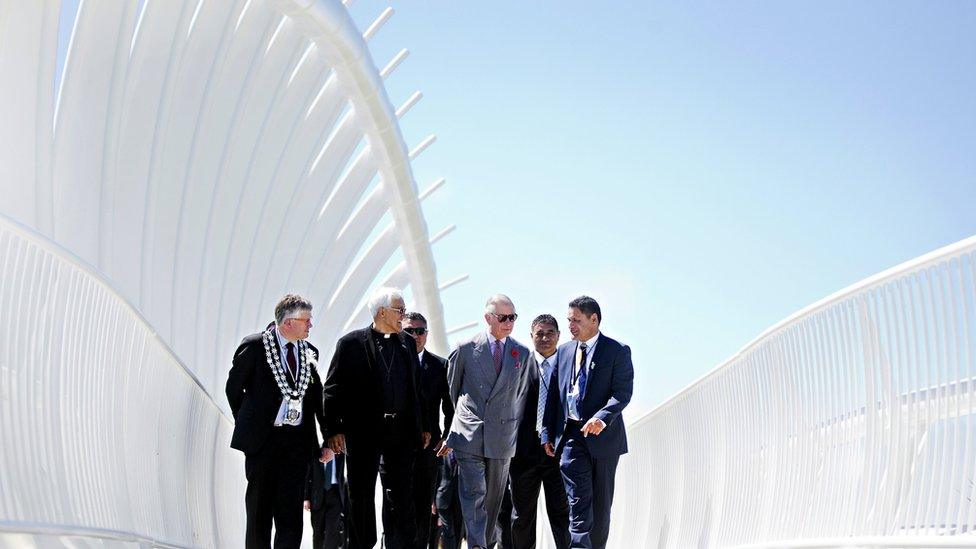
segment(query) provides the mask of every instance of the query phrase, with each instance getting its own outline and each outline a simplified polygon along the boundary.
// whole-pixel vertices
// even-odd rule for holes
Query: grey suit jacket
[[[503,352],[501,373],[496,376],[493,360],[486,332],[481,332],[469,341],[460,344],[449,356],[447,372],[451,398],[456,409],[447,442],[450,448],[492,459],[509,459],[514,455],[519,422],[522,415],[529,382],[527,363],[531,355],[525,346],[508,336]]]

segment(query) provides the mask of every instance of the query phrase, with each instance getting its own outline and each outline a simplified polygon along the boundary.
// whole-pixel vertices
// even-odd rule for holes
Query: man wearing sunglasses
[[[460,503],[465,524],[468,547],[492,548],[498,541],[497,521],[508,476],[509,463],[515,452],[517,430],[524,406],[528,382],[527,361],[531,354],[526,347],[510,337],[517,316],[513,302],[506,295],[498,294],[487,300],[484,317],[488,327],[469,341],[460,344],[451,354],[448,361],[448,381],[455,414],[446,443],[438,455],[454,452],[459,468]]]
[[[453,418],[454,412],[449,393],[446,374],[447,361],[425,349],[428,331],[426,318],[420,312],[407,312],[401,321],[402,331],[415,339],[420,366],[419,374],[422,399],[422,411],[426,416],[431,432],[431,442],[436,441],[420,451],[416,456],[413,473],[414,485],[413,491],[416,517],[418,548],[427,547],[430,543],[431,537],[436,535],[436,517],[432,513],[432,506],[437,482],[438,460],[436,453],[443,446],[442,433],[440,426],[440,411],[444,416],[444,435],[449,429]],[[437,546],[435,537],[433,547]]]
[[[332,450],[346,456],[349,509],[349,549],[370,549],[376,544],[375,493],[376,477],[379,472],[388,508],[383,517],[385,547],[392,549],[414,548],[416,538],[411,478],[415,453],[428,445],[430,436],[425,415],[421,412],[416,345],[413,339],[401,333],[400,321],[405,312],[404,299],[397,288],[379,288],[373,292],[367,304],[374,321],[370,326],[350,332],[338,340],[323,388],[323,404],[325,419],[325,436]]]

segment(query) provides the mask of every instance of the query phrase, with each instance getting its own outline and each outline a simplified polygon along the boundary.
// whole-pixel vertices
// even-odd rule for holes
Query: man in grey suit
[[[492,548],[497,541],[497,520],[509,471],[509,463],[515,452],[518,425],[523,411],[528,383],[526,362],[531,354],[527,348],[510,337],[517,315],[511,299],[498,293],[487,301],[485,308],[486,331],[459,345],[449,356],[447,372],[451,398],[455,407],[455,414],[447,440],[439,455],[454,451],[459,468],[460,500],[469,548]]]

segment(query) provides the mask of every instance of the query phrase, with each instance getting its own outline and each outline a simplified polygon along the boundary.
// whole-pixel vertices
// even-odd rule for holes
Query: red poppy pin
[[[516,349],[512,349],[511,354],[511,355],[515,360],[516,358],[515,369],[519,369],[521,365],[520,361],[518,360],[519,354],[518,350]]]

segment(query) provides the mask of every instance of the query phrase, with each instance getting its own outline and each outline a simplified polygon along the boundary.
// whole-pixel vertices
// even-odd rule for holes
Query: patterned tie
[[[502,344],[501,340],[495,340],[493,346],[494,347],[492,351],[494,365],[496,371],[496,375],[500,374],[502,366]]]
[[[586,367],[586,358],[587,346],[585,342],[581,342],[578,348],[576,358],[578,394],[576,402],[576,410],[577,416],[582,420],[583,418],[580,411],[581,402],[585,393],[586,380],[587,376]]]
[[[294,344],[289,341],[286,345],[287,355],[286,353],[286,358],[292,374],[293,378],[297,379],[297,363],[296,358],[294,352]]]
[[[542,365],[542,374],[540,379],[539,392],[539,397],[537,405],[536,432],[540,434],[541,430],[544,412],[547,399],[548,389],[548,385],[550,380],[552,369],[548,359],[545,359]]]

